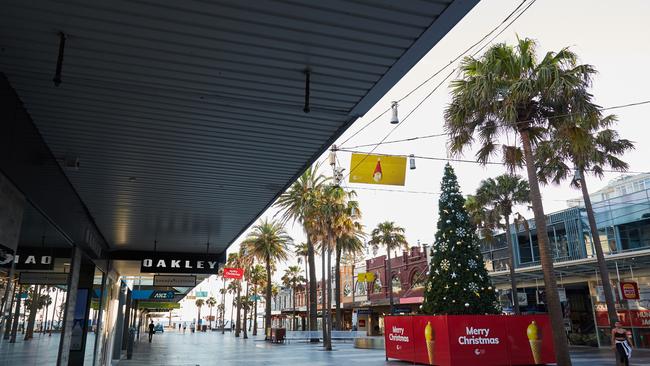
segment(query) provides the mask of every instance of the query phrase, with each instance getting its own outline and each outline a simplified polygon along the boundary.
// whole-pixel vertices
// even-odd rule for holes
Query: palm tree
[[[242,290],[241,280],[234,280],[233,283],[236,283],[236,295],[235,299],[236,305],[236,311],[235,334],[234,332],[235,337],[239,337],[241,330],[241,288]],[[227,265],[231,267],[240,268],[242,267],[242,260],[241,249],[240,252],[234,253],[229,253],[227,261]]]
[[[254,257],[249,251],[247,245],[241,245],[239,252],[239,262],[240,268],[244,269],[244,278],[246,281],[246,288],[244,304],[243,325],[243,338],[246,339],[248,338],[247,327],[247,318],[249,307],[249,302],[250,278],[250,272],[251,268],[254,264]]]
[[[268,330],[271,326],[271,317],[272,277],[272,266],[274,262],[288,259],[288,245],[292,243],[292,239],[286,232],[281,223],[264,219],[259,224],[255,225],[242,244],[250,254],[258,260],[264,263],[266,268],[266,280],[267,284],[266,289],[265,334],[268,334]]]
[[[449,136],[449,150],[452,155],[460,155],[476,141],[480,146],[476,154],[477,161],[484,164],[501,149],[504,163],[511,169],[521,166],[523,157],[531,192],[530,196],[534,215],[540,254],[540,259],[544,276],[547,302],[552,324],[557,363],[562,366],[571,364],[563,324],[562,315],[544,213],[535,164],[534,147],[555,124],[563,122],[561,116],[569,113],[584,116],[592,116],[598,113],[598,107],[591,102],[591,96],[587,91],[595,71],[591,65],[577,65],[577,55],[565,48],[557,52],[549,52],[538,62],[535,51],[536,43],[530,39],[519,39],[516,47],[500,44],[492,45],[481,58],[466,57],[460,65],[461,78],[452,82],[452,100],[445,112],[445,128]],[[510,133],[520,138],[521,147],[501,144],[498,136],[506,136]]]
[[[408,244],[404,235],[405,230],[402,227],[396,226],[394,222],[386,221],[379,224],[371,233],[371,239],[369,242],[375,252],[377,251],[379,247],[385,247],[387,252],[387,270],[385,280],[389,290],[389,294],[390,312],[393,313],[394,304],[392,284],[392,276],[391,251],[401,248],[408,249]]]
[[[551,182],[559,184],[573,175],[572,185],[581,188],[582,193],[596,255],[611,326],[618,320],[608,271],[605,261],[594,213],[586,183],[586,173],[591,172],[597,177],[602,179],[605,167],[621,172],[628,170],[628,164],[618,157],[628,151],[634,149],[634,144],[626,139],[621,139],[616,131],[610,128],[618,119],[614,114],[603,117],[593,118],[586,118],[567,116],[566,121],[556,126],[547,140],[540,142],[536,150],[536,158],[539,179],[543,183]]]
[[[498,218],[496,225],[500,224],[502,217],[505,222],[506,239],[510,260],[509,268],[510,272],[512,302],[515,313],[519,316],[520,312],[517,294],[517,284],[515,276],[515,265],[514,252],[510,225],[510,221],[513,206],[528,203],[530,194],[528,182],[518,175],[510,174],[503,174],[495,178],[491,178],[481,181],[476,193],[476,198],[479,203],[488,207],[488,209],[496,214]]]
[[[233,303],[231,307],[231,312],[230,319],[231,323],[230,328],[232,332],[233,329],[234,320],[233,317],[233,310],[237,307],[237,303],[238,303],[236,294],[238,294],[241,290],[241,285],[239,281],[238,280],[234,280],[229,283],[227,287],[227,293],[229,293],[233,295]]]
[[[308,250],[307,254],[309,273],[309,289],[308,293],[309,309],[309,330],[313,332],[317,330],[317,285],[318,281],[316,276],[315,255],[314,243],[316,239],[315,228],[315,220],[318,214],[318,205],[322,194],[323,186],[327,179],[324,175],[318,173],[318,165],[308,168],[301,176],[286,192],[282,194],[275,204],[282,211],[282,220],[285,224],[288,221],[296,221],[302,224],[304,230],[307,238],[307,246]],[[319,342],[318,338],[312,338],[310,342]]]
[[[249,279],[253,285],[254,304],[253,327],[253,336],[257,335],[257,314],[259,290],[259,286],[263,286],[265,279],[265,269],[262,265],[256,264],[249,272]]]
[[[353,221],[353,231],[346,234],[337,239],[336,246],[335,280],[336,284],[335,300],[336,318],[336,330],[342,330],[343,326],[342,311],[340,306],[341,302],[341,263],[343,254],[348,254],[354,256],[362,252],[364,248],[364,244],[362,240],[364,235],[362,225],[357,221]],[[353,268],[351,273],[355,273]],[[351,264],[354,266],[354,262]]]
[[[296,302],[296,292],[302,285],[305,281],[305,279],[300,273],[301,270],[299,266],[289,266],[285,271],[285,272],[281,279],[284,286],[290,288],[292,292],[292,317],[291,326],[292,330],[296,330],[295,322]]]
[[[210,296],[206,301],[206,304],[209,308],[209,328],[212,329],[212,309],[217,305],[217,301],[214,297]]]
[[[299,265],[304,259],[305,269],[305,279],[309,278],[308,262],[309,250],[309,243],[304,242],[294,246],[294,256],[296,256]],[[307,290],[305,291],[306,299],[305,303],[307,304],[306,308],[307,318],[307,328],[310,328],[309,324],[311,316],[310,315],[310,310],[309,291]]]
[[[318,214],[315,221],[316,225],[316,232],[321,244],[323,286],[322,291],[322,298],[324,314],[323,330],[324,346],[326,350],[331,350],[331,332],[332,328],[331,309],[331,296],[332,292],[331,269],[331,252],[335,249],[337,240],[345,235],[352,235],[357,230],[356,221],[360,216],[358,202],[353,200],[356,195],[355,191],[347,191],[337,185],[328,185],[323,189],[323,193],[318,204]],[[327,257],[327,263],[324,262]]]
[[[477,228],[477,233],[479,236],[487,241],[492,241],[494,238],[494,232],[497,230],[499,218],[495,212],[486,208],[484,203],[480,202],[475,195],[466,195],[465,207],[468,213],[470,222]]]
[[[201,316],[201,308],[205,303],[206,302],[202,299],[197,299],[195,302],[195,304],[198,310],[197,319],[197,331],[199,328]]]

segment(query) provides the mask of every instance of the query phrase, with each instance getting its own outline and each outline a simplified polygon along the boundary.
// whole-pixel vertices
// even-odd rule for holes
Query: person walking
[[[155,328],[153,320],[151,320],[149,326],[148,325],[149,343],[153,342],[152,341],[152,339],[154,332],[155,334]]]
[[[182,326],[182,325],[180,322],[178,325],[179,332],[181,332]]]
[[[183,323],[183,334],[185,334],[187,328],[187,324],[185,323]]]
[[[632,350],[631,339],[630,333],[626,329],[622,328],[622,324],[616,321],[615,326],[612,330],[612,348],[616,354],[617,365],[629,366],[629,361],[631,357]]]
[[[194,333],[195,331],[195,326],[193,321],[191,324],[190,322],[190,327],[191,333]]]

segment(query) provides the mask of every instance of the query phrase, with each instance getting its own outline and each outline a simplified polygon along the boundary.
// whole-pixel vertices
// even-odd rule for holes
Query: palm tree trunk
[[[309,325],[311,316],[310,308],[309,303],[310,305],[309,298],[309,292],[306,285],[304,289],[305,293],[305,297],[306,313],[307,329],[310,329]],[[308,257],[305,257],[305,278],[307,282],[309,278],[308,265]],[[304,331],[305,329],[304,324],[303,322],[303,326],[302,330]]]
[[[292,299],[293,303],[292,320],[292,326],[293,330],[296,330],[297,326],[295,318],[296,318],[296,288],[292,288]]]
[[[223,279],[223,286],[222,301],[223,307],[221,315],[222,315],[221,318],[222,334],[225,334],[225,308],[226,288],[226,280],[224,276]]]
[[[389,293],[390,315],[392,315],[394,310],[394,301],[393,297],[392,280],[392,268],[390,252],[390,248],[387,248],[387,270],[385,278]]]
[[[271,325],[271,306],[272,290],[271,265],[270,258],[266,257],[266,268],[267,280],[266,289],[265,324],[265,336],[267,340],[270,331]]]
[[[308,255],[309,282],[308,297],[309,319],[309,328],[310,332],[317,332],[317,319],[318,315],[317,304],[317,289],[318,281],[316,276],[315,253],[313,242],[311,241],[309,233],[307,233]],[[318,337],[312,337],[310,341],[312,343],[320,342]]]
[[[51,336],[54,322],[54,318],[56,314],[56,309],[57,309],[56,305],[58,300],[59,290],[55,288],[55,297],[53,305],[53,311],[51,323],[49,329],[49,336]]]
[[[327,321],[326,312],[327,304],[326,297],[327,299],[326,280],[326,246],[326,242],[321,242],[321,254],[322,268],[321,299],[321,312],[322,320],[323,342],[323,346],[327,348]]]
[[[230,318],[231,322],[231,333],[233,329],[234,318],[233,320],[233,315],[234,307],[235,303],[234,302],[232,306],[231,304],[231,314]]]
[[[327,336],[328,334],[327,343],[325,349],[329,351],[332,350],[331,340],[332,328],[331,305],[331,297],[332,292],[331,283],[331,252],[332,244],[330,241],[327,251],[327,312]]]
[[[258,304],[257,295],[258,291],[257,288],[257,284],[254,284],[254,292],[255,296],[254,305],[254,311],[253,328],[252,333],[253,331],[253,336],[256,336],[257,334],[257,310]]]
[[[614,323],[618,320],[609,274],[605,261],[597,226],[592,205],[586,183],[586,179],[583,169],[579,173],[581,178],[580,183],[586,210],[592,238],[596,253],[597,261],[606,302],[610,324],[613,328]]]
[[[235,337],[239,337],[240,336],[241,328],[241,281],[239,281],[237,289],[237,300],[236,304],[237,304],[236,314]]]
[[[539,185],[535,167],[531,143],[528,129],[525,127],[519,129],[521,137],[528,179],[530,187],[530,198],[534,215],[541,264],[544,278],[546,298],[546,305],[550,316],[556,356],[556,361],[558,366],[571,366],[571,360],[569,354],[567,339],[563,322],[563,315],[554,271],[553,256],[549,243],[547,228]],[[518,120],[526,120],[526,118],[522,118]]]
[[[8,306],[7,313],[8,315],[5,324],[3,339],[6,340],[10,339],[11,330],[13,326],[13,315],[11,314],[12,306],[20,300],[18,297],[19,291],[18,293],[19,286],[18,281],[14,280],[12,293],[10,301],[8,301]]]
[[[340,270],[341,250],[338,244],[336,248],[335,269],[335,289],[336,287],[335,300],[336,317],[335,330],[342,330],[342,311],[340,306],[341,300],[341,291]]]
[[[12,325],[10,339],[9,343],[14,343],[16,342],[16,338],[19,320],[20,320],[20,316],[21,298],[19,297],[16,300],[16,304],[14,318]],[[18,297],[22,292],[22,286],[20,286],[19,288]]]
[[[211,331],[212,327],[212,311],[213,305],[209,306],[209,328]],[[170,312],[170,327],[171,325],[171,310]]]
[[[513,308],[516,315],[520,315],[521,313],[518,300],[517,285],[515,274],[515,263],[513,243],[511,235],[510,224],[510,215],[504,215],[505,219],[506,229],[506,235],[507,243],[510,259],[510,270],[511,292]]]
[[[35,285],[32,292],[32,300],[30,308],[30,312],[29,316],[27,320],[27,327],[26,327],[24,340],[28,340],[33,338],[33,334],[37,312],[38,312],[38,308],[40,296],[40,286]]]
[[[243,338],[248,340],[247,325],[248,303],[249,293],[249,283],[247,280],[246,285],[246,290],[244,306],[243,321]]]

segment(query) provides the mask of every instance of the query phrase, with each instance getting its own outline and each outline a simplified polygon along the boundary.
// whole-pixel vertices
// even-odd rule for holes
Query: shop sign
[[[174,299],[174,291],[170,291],[148,290],[132,290],[132,300],[169,300]]]
[[[366,272],[362,273],[358,273],[357,276],[357,282],[373,282],[375,279],[375,274],[372,272]]]
[[[5,267],[10,267],[12,263],[15,263],[15,268],[22,270],[52,270],[54,265],[52,251],[47,249],[39,250],[33,250],[30,249],[26,250],[21,250],[16,254],[9,250],[0,250],[0,266]]]
[[[141,309],[177,309],[181,307],[180,303],[174,302],[153,302],[149,301],[151,302],[138,302],[138,308]]]
[[[640,299],[638,286],[636,282],[630,282],[632,281],[628,282],[620,282],[621,296],[622,300],[636,300]]]
[[[475,316],[388,316],[384,318],[386,353],[386,357],[422,364],[447,366],[452,365],[521,365],[555,363],[554,347],[549,317],[544,315],[504,316]]]
[[[183,276],[161,275],[154,275],[153,286],[164,287],[196,287],[196,276],[189,275]]]
[[[224,278],[240,280],[243,278],[244,273],[244,269],[242,268],[224,268],[223,276]]]
[[[372,313],[372,309],[357,309],[356,312],[357,314],[362,315],[371,315]]]
[[[38,285],[66,285],[68,278],[68,273],[46,272],[20,272],[19,283],[23,284]]]
[[[182,253],[157,253],[153,253],[141,259],[141,273],[186,273],[209,274],[217,274],[220,261],[223,257],[219,255],[201,255]]]
[[[650,310],[617,310],[617,315],[619,320],[624,327],[650,328]],[[605,305],[596,309],[602,311],[595,311],[597,327],[610,327],[609,317]]]
[[[199,298],[203,298],[208,297],[208,292],[206,291],[197,291],[195,295]]]
[[[407,313],[411,313],[412,312],[411,308],[407,307],[394,307],[393,310],[393,314]]]

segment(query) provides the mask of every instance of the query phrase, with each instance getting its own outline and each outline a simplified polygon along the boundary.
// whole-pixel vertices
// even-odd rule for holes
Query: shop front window
[[[650,220],[648,219],[632,223],[619,225],[619,232],[621,243],[622,250],[634,250],[636,249],[650,247]]]

